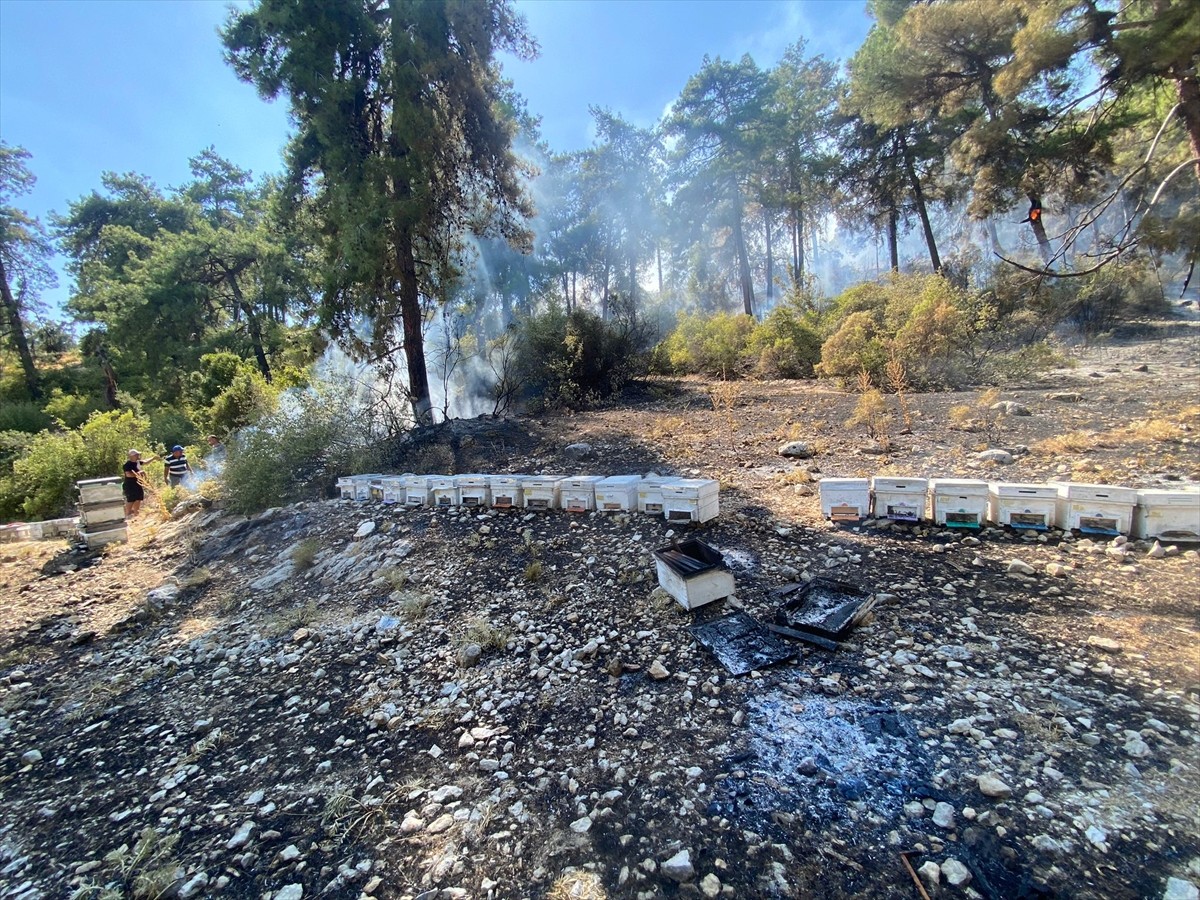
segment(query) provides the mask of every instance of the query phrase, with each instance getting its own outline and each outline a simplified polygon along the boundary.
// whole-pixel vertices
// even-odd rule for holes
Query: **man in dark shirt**
[[[164,480],[169,486],[174,487],[181,485],[186,476],[190,474],[191,470],[182,446],[176,444],[164,461]]]
[[[123,468],[123,491],[125,502],[125,515],[127,519],[136,516],[144,499],[144,490],[139,450],[131,449],[128,452],[128,459]]]

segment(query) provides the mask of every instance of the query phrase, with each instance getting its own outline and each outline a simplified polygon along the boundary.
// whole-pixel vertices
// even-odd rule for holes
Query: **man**
[[[125,501],[124,509],[126,518],[131,518],[137,515],[144,499],[144,489],[142,471],[139,451],[131,448],[128,452],[128,459],[123,468],[123,483],[122,488]]]
[[[211,466],[219,467],[224,462],[226,455],[226,449],[224,444],[218,439],[216,435],[210,434],[205,438],[210,448],[205,461]]]
[[[164,461],[164,482],[173,487],[180,486],[186,477],[192,472],[182,446],[176,444]]]

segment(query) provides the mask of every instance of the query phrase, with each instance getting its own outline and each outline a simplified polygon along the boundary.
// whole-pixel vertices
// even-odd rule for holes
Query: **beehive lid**
[[[573,476],[562,479],[561,486],[564,489],[577,489],[592,488],[598,483],[604,480],[604,476],[599,476],[589,475],[587,476]]]
[[[988,494],[989,486],[986,481],[977,479],[930,479],[929,488],[934,491],[943,491],[971,495],[977,494],[984,495]]]
[[[597,487],[625,488],[625,489],[637,487],[640,483],[642,479],[636,475],[624,475],[620,476],[611,476],[602,478]]]
[[[819,487],[837,490],[853,490],[857,489],[862,490],[868,490],[871,482],[868,478],[833,477],[831,478],[822,478],[819,482]]]
[[[81,480],[76,482],[76,486],[82,490],[86,487],[120,486],[122,481],[122,476],[113,476],[93,479]]]
[[[1057,486],[1050,484],[992,482],[988,485],[990,493],[1003,497],[1018,497],[1052,499],[1058,496]]]
[[[876,477],[872,479],[872,486],[874,490],[895,493],[926,493],[928,481],[922,478]]]
[[[531,488],[549,488],[557,486],[566,479],[566,476],[560,475],[530,475],[525,478],[524,486]]]
[[[670,482],[664,482],[661,487],[664,493],[668,493],[675,496],[696,497],[702,494],[718,492],[718,481],[711,479],[689,479],[681,478]]]
[[[1146,505],[1146,500],[1151,504],[1165,504],[1190,506],[1200,504],[1200,486],[1185,486],[1178,488],[1170,489],[1164,488],[1142,489],[1137,490],[1138,503]]]
[[[1135,504],[1138,496],[1136,489],[1124,487],[1082,483],[1062,482],[1057,484],[1057,488],[1059,497],[1070,500],[1094,501]]]

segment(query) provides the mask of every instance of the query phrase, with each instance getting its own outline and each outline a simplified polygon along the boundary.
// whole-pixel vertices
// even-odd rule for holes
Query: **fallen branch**
[[[900,857],[905,867],[917,888],[923,900],[931,900],[913,867],[908,859],[907,852],[901,852]]]

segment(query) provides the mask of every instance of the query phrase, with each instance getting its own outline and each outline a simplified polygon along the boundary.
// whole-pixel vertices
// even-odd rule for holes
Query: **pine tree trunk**
[[[1195,161],[1193,169],[1200,183],[1200,81],[1195,74],[1181,78],[1178,82],[1178,94],[1180,102],[1180,114],[1189,136],[1189,140],[1192,156]]]
[[[889,253],[890,268],[892,272],[899,272],[898,247],[898,210],[893,206],[888,213],[888,226],[887,233]]]
[[[246,302],[235,276],[231,273],[227,278],[235,303],[235,312],[241,310],[245,315],[255,357],[261,373],[268,384],[272,382],[272,373],[265,352],[260,324],[256,315]]]
[[[10,326],[12,342],[19,358],[24,373],[27,390],[31,399],[35,400],[40,399],[41,393],[38,375],[27,340],[19,306],[11,292],[7,273],[0,259],[0,296]]]
[[[764,211],[766,249],[766,294],[768,307],[773,306],[773,266],[772,243],[772,232],[770,218]]]
[[[399,271],[399,288],[404,350],[407,364],[408,386],[415,425],[432,425],[432,410],[430,392],[423,345],[422,320],[416,269],[411,233],[407,228],[397,225],[395,236],[395,249]]]
[[[660,242],[656,241],[655,248],[655,252],[657,268],[657,285],[659,298],[661,299],[663,295],[663,278],[662,269],[661,246]]]
[[[910,150],[905,137],[901,133],[900,142],[905,168],[910,184],[917,210],[922,226],[934,272],[940,272],[942,267],[929,217],[923,192],[915,168]]]
[[[743,212],[740,194],[735,199],[733,226],[735,246],[737,258],[741,294],[745,315],[754,316],[753,288],[749,263],[743,228]]]
[[[1034,195],[1028,195],[1031,201],[1032,206],[1039,208],[1039,213],[1036,218],[1031,217],[1029,223],[1039,247],[1045,265],[1049,266],[1053,256],[1051,246],[1045,229],[1040,211],[1040,202]]]

